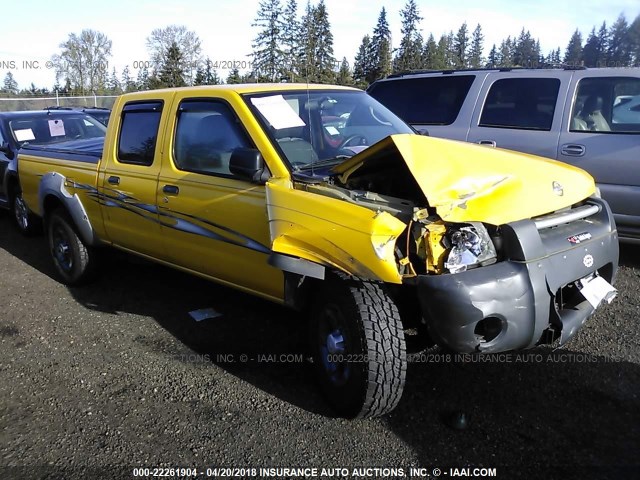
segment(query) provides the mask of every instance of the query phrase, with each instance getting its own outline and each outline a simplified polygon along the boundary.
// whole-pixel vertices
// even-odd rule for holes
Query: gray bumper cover
[[[568,341],[594,312],[594,308],[585,300],[562,309],[557,308],[555,298],[560,289],[596,271],[608,281],[613,282],[618,264],[618,241],[611,213],[605,201],[594,199],[602,207],[599,213],[587,219],[538,231],[532,221],[524,220],[503,227],[503,251],[507,259],[493,265],[477,268],[456,274],[426,275],[418,277],[416,283],[420,303],[430,333],[435,341],[459,352],[496,352],[529,348],[539,343],[545,331],[552,325],[561,332],[561,343]],[[499,336],[485,342],[474,332],[479,321],[490,317],[501,324]],[[593,238],[578,244],[570,244],[567,237],[587,231]]]

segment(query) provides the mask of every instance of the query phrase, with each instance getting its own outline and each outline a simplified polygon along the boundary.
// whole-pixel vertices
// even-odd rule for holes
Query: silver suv
[[[539,155],[569,163],[586,170],[595,178],[602,195],[609,203],[614,213],[621,240],[640,242],[640,68],[574,69],[513,69],[434,71],[394,75],[374,83],[369,87],[368,92],[419,131],[428,131],[429,135],[472,142]]]

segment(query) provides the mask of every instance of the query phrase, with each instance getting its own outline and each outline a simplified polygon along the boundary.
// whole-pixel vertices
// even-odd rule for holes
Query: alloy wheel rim
[[[26,205],[21,195],[18,195],[14,201],[14,214],[17,222],[21,229],[26,230],[28,227],[28,215]]]
[[[332,306],[328,306],[323,310],[318,335],[322,365],[330,382],[337,386],[345,384],[349,378],[351,373],[350,359],[348,356],[347,340],[342,316],[338,309]]]
[[[60,268],[67,272],[71,270],[73,266],[73,259],[71,254],[71,250],[68,239],[62,230],[58,226],[53,233],[52,252],[55,259]]]

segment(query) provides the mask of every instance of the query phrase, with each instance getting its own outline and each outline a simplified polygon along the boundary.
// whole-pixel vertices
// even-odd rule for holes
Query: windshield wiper
[[[321,160],[297,167],[297,170],[308,170],[313,169],[319,167],[331,165],[341,163],[346,159],[352,158],[347,155],[337,155],[339,156],[332,157],[327,159]]]

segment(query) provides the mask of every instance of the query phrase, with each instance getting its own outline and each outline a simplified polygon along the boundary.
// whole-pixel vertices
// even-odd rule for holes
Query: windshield
[[[297,90],[247,96],[247,101],[256,113],[270,139],[293,169],[305,169],[321,163],[336,163],[361,151],[390,135],[402,133],[414,133],[410,127],[377,101],[364,92],[358,91],[312,90]]]
[[[100,138],[105,136],[106,128],[102,123],[90,116],[82,113],[61,115],[53,113],[47,114],[21,115],[9,121],[9,127],[19,147],[26,145],[46,145],[81,139]]]

